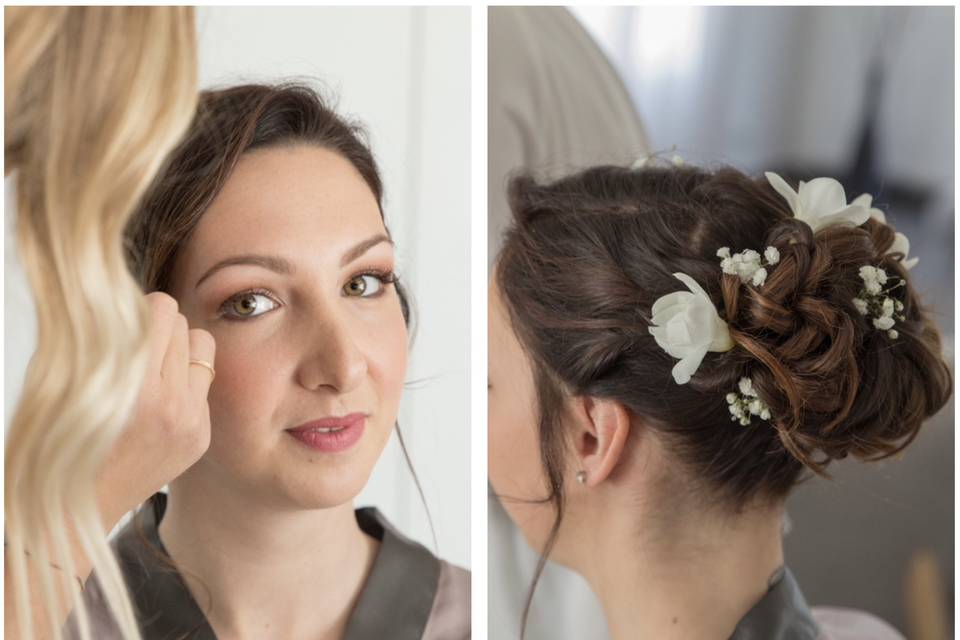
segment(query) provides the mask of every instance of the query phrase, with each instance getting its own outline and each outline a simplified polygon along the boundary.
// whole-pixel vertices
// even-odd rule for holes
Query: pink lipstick
[[[304,445],[314,450],[329,453],[334,453],[344,451],[352,447],[362,436],[366,417],[364,413],[352,413],[341,417],[329,417],[312,421],[285,431]]]

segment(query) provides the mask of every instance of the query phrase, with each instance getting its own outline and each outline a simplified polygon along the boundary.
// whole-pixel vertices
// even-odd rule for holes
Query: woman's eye
[[[362,274],[353,277],[343,286],[343,291],[347,296],[358,297],[370,297],[378,295],[382,290],[384,285],[394,281],[391,274],[386,275],[366,274]]]
[[[270,298],[264,294],[256,292],[245,292],[234,296],[227,300],[221,307],[221,314],[231,319],[240,319],[254,317],[258,316],[279,306]]]

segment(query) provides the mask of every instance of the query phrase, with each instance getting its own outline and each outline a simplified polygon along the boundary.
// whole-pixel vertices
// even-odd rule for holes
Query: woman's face
[[[489,288],[488,311],[488,465],[490,483],[510,517],[520,529],[530,546],[538,552],[542,551],[556,512],[549,503],[538,502],[549,496],[550,490],[542,466],[537,428],[537,400],[530,362],[515,335],[497,285],[494,281]]]
[[[395,287],[389,281],[394,268],[394,255],[374,195],[349,161],[330,150],[305,145],[253,151],[242,156],[228,181],[200,221],[174,267],[172,292],[192,328],[206,328],[216,338],[216,376],[209,395],[212,432],[209,452],[190,470],[211,479],[216,487],[308,508],[327,508],[348,502],[361,490],[384,447],[396,418],[407,363],[407,333]],[[312,421],[361,414],[347,430],[295,437],[289,430]]]

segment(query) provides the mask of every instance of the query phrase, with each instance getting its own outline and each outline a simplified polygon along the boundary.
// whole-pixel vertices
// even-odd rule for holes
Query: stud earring
[[[576,477],[577,480],[579,484],[584,485],[586,484],[587,476],[586,472],[582,470],[577,472]]]

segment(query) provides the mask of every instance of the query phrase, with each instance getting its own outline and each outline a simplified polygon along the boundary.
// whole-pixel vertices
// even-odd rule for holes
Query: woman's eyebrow
[[[258,266],[280,274],[291,275],[296,272],[292,262],[280,256],[256,254],[245,254],[227,258],[218,262],[205,272],[194,286],[195,290],[203,282],[216,272],[227,267],[239,265],[251,265]],[[359,243],[345,252],[340,262],[340,266],[345,266],[358,258],[372,247],[385,242],[393,246],[393,242],[386,234],[377,234]]]
[[[286,259],[279,256],[251,254],[246,254],[227,258],[218,262],[213,266],[199,279],[195,285],[195,290],[204,281],[216,272],[226,267],[238,265],[255,265],[273,271],[277,273],[289,275],[295,273],[295,268],[291,262]]]
[[[344,253],[343,257],[341,258],[340,265],[342,267],[357,259],[372,247],[385,242],[393,246],[393,242],[391,238],[385,234],[377,234],[359,243]]]

